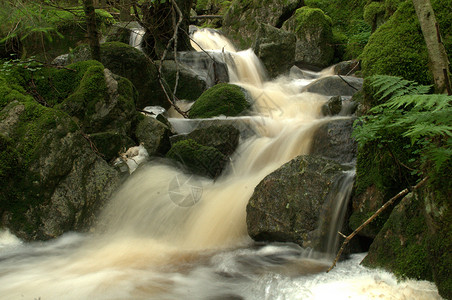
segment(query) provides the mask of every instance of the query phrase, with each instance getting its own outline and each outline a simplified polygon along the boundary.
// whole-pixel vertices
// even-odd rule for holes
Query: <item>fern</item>
[[[412,144],[405,146],[409,148],[414,145],[413,149],[421,149],[421,158],[423,162],[432,162],[437,172],[442,166],[448,162],[452,156],[452,108],[451,104],[452,96],[437,94],[426,94],[431,90],[431,86],[420,85],[412,81],[405,80],[399,77],[378,75],[369,77],[370,84],[376,91],[374,95],[385,102],[370,109],[368,115],[362,117],[355,122],[354,136],[361,147],[373,141],[382,144],[392,144],[394,136],[408,137]]]
[[[406,80],[395,76],[381,75],[370,76],[368,79],[373,87],[378,89],[374,96],[379,96],[379,100],[383,100],[389,96],[391,96],[391,98],[405,95],[424,94],[428,93],[431,90],[432,86],[419,85],[419,84],[413,81]]]

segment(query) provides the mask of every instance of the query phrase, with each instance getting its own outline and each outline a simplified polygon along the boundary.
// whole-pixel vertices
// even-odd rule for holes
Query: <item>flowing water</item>
[[[98,225],[88,234],[69,233],[54,241],[38,243],[23,243],[6,231],[0,232],[0,299],[329,299],[439,299],[435,286],[426,282],[397,282],[391,274],[358,266],[363,254],[356,255],[341,263],[331,273],[324,273],[331,262],[331,255],[300,248],[296,245],[279,243],[267,244],[255,243],[248,237],[246,229],[246,205],[255,187],[266,175],[298,155],[308,153],[312,136],[318,126],[332,119],[320,117],[320,108],[327,99],[320,95],[298,92],[311,81],[289,78],[266,82],[262,66],[251,51],[236,52],[225,39],[215,34],[216,44],[210,48],[221,53],[230,64],[229,68],[231,81],[247,89],[253,100],[253,115],[226,119],[241,123],[252,133],[242,140],[227,169],[216,181],[189,175],[164,160],[155,159],[137,169],[109,202],[100,216]],[[346,203],[354,174],[346,174],[338,184],[337,202]],[[189,121],[174,117],[169,119],[180,132],[187,132],[199,125],[201,121]],[[332,249],[337,245],[336,234],[331,234],[328,243]],[[340,224],[342,218],[339,205],[333,223]],[[197,37],[198,46],[205,48],[206,37]],[[326,71],[315,76],[328,76]],[[211,31],[207,40],[213,40]]]

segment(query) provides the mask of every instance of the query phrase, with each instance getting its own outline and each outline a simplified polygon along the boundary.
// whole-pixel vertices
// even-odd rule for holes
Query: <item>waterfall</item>
[[[379,299],[383,297],[394,299],[438,299],[435,287],[426,283],[410,282],[399,284],[392,274],[365,269],[357,264],[363,255],[356,255],[346,262],[340,262],[337,268],[327,274],[323,272],[331,261],[324,257],[313,259],[307,250],[292,244],[256,244],[247,236],[245,207],[256,185],[268,174],[300,154],[308,154],[313,134],[317,128],[332,119],[321,117],[320,110],[327,98],[317,94],[299,92],[312,80],[293,80],[284,77],[274,81],[267,81],[261,64],[251,50],[237,52],[227,40],[213,30],[195,32],[198,47],[220,53],[228,64],[231,81],[247,90],[253,98],[253,116],[230,118],[235,122],[243,122],[254,134],[241,142],[227,170],[215,181],[185,173],[163,159],[155,159],[135,171],[112,198],[101,214],[97,225],[89,234],[70,233],[51,242],[23,244],[16,241],[8,234],[1,234],[10,241],[0,248],[0,299],[260,299],[350,299]],[[335,228],[328,239],[328,248],[337,247],[336,227],[340,227],[354,174],[344,174],[331,198],[337,207],[332,206]],[[187,132],[195,128],[198,121],[170,118],[175,127]],[[328,72],[316,73],[314,77],[326,76]]]
[[[138,49],[139,50],[141,50],[141,45],[145,32],[145,31],[142,27],[138,27],[136,28],[132,28],[131,31],[129,41],[129,45]]]

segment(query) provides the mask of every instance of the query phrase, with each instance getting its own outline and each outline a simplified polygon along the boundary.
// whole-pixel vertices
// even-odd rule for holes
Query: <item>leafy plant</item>
[[[406,144],[403,148],[412,149],[413,158],[410,162],[415,163],[415,156],[420,154],[421,162],[414,167],[414,173],[418,173],[422,170],[438,172],[442,169],[447,167],[450,162],[452,153],[452,115],[451,96],[440,94],[426,94],[431,90],[431,86],[420,85],[415,82],[392,76],[379,75],[368,77],[371,87],[375,89],[375,94],[382,103],[369,110],[369,114],[358,119],[355,123],[354,135],[360,147],[372,142],[376,142],[380,144],[390,144],[394,142],[393,137],[399,135],[406,138],[412,144]]]

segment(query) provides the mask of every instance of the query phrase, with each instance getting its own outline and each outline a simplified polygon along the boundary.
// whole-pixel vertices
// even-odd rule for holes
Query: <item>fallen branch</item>
[[[371,222],[379,215],[388,207],[394,203],[399,198],[404,196],[410,192],[415,190],[422,186],[428,180],[428,176],[423,179],[416,185],[413,187],[404,189],[396,195],[389,200],[369,218],[354,231],[346,237],[339,251],[338,252],[336,257],[329,269],[326,271],[327,273],[333,269],[338,261],[345,247],[355,235],[356,235],[366,226]]]

